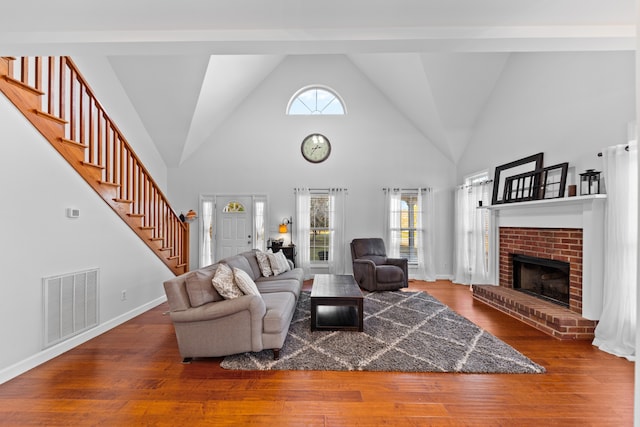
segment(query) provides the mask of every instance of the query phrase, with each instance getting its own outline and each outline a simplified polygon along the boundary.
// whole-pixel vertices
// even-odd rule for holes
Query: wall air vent
[[[99,269],[93,269],[62,275],[43,278],[43,291],[44,311],[43,315],[44,323],[44,348],[54,345],[93,327],[97,326],[99,322],[99,315],[98,311],[99,303],[98,283]]]

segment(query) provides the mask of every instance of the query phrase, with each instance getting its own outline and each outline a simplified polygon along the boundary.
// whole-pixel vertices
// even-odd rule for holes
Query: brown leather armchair
[[[387,258],[384,242],[381,238],[358,238],[351,241],[351,249],[354,277],[359,286],[370,291],[376,291],[397,290],[404,287],[408,287],[408,262],[406,258]]]

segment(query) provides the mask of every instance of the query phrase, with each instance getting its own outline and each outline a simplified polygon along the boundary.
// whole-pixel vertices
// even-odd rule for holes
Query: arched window
[[[344,115],[346,111],[343,102],[337,93],[326,87],[315,86],[303,88],[294,94],[288,104],[287,111],[287,115]]]

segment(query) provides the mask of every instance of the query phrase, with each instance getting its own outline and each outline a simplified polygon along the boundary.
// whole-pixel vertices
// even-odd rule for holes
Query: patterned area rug
[[[302,292],[287,338],[281,351],[279,360],[273,360],[273,354],[271,350],[227,356],[221,364],[222,368],[237,370],[301,370],[433,372],[491,373],[544,373],[546,369],[532,361],[510,346],[453,311],[436,299],[424,292],[385,292],[364,294],[364,332],[330,331],[310,332],[310,292]]]

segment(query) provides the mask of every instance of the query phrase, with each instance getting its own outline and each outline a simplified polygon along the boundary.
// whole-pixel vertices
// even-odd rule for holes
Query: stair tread
[[[43,111],[35,109],[36,110],[32,110],[39,116],[44,117],[51,120],[61,124],[67,124],[67,121],[59,117]]]
[[[105,167],[100,165],[95,164],[90,162],[84,161],[81,162],[81,163],[86,166],[87,166],[98,169],[103,170],[105,169]]]
[[[9,76],[5,75],[4,77],[6,81],[10,83],[20,87],[28,91],[37,95],[44,95],[44,92],[34,88],[31,86]]]
[[[145,216],[144,214],[134,213],[127,213],[128,216],[133,217],[143,218]]]
[[[66,144],[68,144],[74,147],[82,149],[87,149],[88,147],[87,145],[76,141],[64,138],[60,138],[60,141]]]
[[[114,198],[113,201],[120,203],[126,203],[130,204],[133,203],[133,200],[118,198]]]

